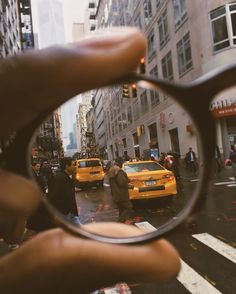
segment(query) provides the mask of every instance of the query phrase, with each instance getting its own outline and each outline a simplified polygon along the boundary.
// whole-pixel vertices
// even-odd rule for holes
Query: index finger
[[[125,28],[112,35],[106,35],[95,38],[88,39],[69,46],[53,47],[38,51],[34,51],[2,60],[0,64],[0,77],[1,99],[0,115],[1,119],[0,128],[1,137],[7,135],[11,132],[22,127],[34,119],[39,113],[57,106],[81,92],[108,84],[113,81],[127,74],[135,69],[146,48],[146,39],[140,32],[133,28]],[[9,114],[11,114],[11,120],[9,120]]]

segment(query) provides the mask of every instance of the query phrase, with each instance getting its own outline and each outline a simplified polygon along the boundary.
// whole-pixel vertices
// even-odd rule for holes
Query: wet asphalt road
[[[182,272],[178,278],[161,285],[151,284],[143,285],[128,285],[131,292],[108,292],[112,289],[107,289],[99,293],[141,293],[145,294],[158,293],[224,293],[229,294],[236,293],[236,269],[235,265],[236,255],[236,232],[235,228],[236,220],[236,184],[231,177],[231,169],[225,168],[220,175],[214,175],[209,186],[209,190],[205,205],[201,212],[197,216],[194,221],[189,224],[184,224],[168,235],[168,239],[174,244],[180,253],[183,267]],[[134,211],[134,223],[147,222],[156,228],[161,225],[167,220],[176,216],[183,206],[187,203],[190,192],[195,186],[197,182],[197,177],[189,177],[185,182],[183,191],[179,192],[177,196],[173,201],[166,199],[159,201],[148,201],[135,204]],[[110,190],[105,179],[105,186],[102,188],[90,187],[76,193],[78,206],[84,223],[102,221],[116,221],[118,216],[118,212],[111,199]]]

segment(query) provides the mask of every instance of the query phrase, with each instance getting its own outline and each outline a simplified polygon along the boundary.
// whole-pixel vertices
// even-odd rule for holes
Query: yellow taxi
[[[132,162],[125,162],[123,165],[123,170],[127,173],[130,183],[129,196],[131,200],[136,199],[156,198],[157,197],[172,196],[177,194],[176,180],[174,174],[170,171],[166,169],[155,161],[136,161]]]
[[[77,187],[81,187],[89,185],[92,185],[103,186],[104,174],[102,163],[100,159],[98,158],[87,158],[89,159],[84,159],[76,160],[76,172],[75,177],[76,185]]]

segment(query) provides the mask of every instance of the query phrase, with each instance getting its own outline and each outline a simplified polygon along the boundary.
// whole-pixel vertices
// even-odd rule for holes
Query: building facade
[[[129,25],[138,27],[146,35],[148,42],[148,47],[145,59],[145,65],[146,73],[159,78],[180,83],[185,83],[195,80],[220,66],[234,62],[236,38],[236,1],[213,0],[209,1],[162,0],[111,1],[102,0],[97,3],[96,19],[97,23],[97,29],[117,25]],[[109,159],[125,155],[132,157],[150,154],[150,150],[157,149],[161,152],[167,152],[171,150],[179,153],[183,158],[190,146],[198,154],[198,141],[191,117],[170,97],[163,93],[137,88],[137,97],[129,99],[122,97],[122,87],[102,93],[104,119],[106,130],[105,134],[107,150]],[[223,156],[227,158],[229,154],[230,146],[236,143],[235,100],[235,91],[231,90],[216,97],[209,110],[215,115],[217,128],[217,143]]]
[[[33,35],[32,26],[31,5],[30,0],[0,0],[0,59],[6,57],[10,55],[14,55],[19,53],[23,50],[30,49],[34,47]],[[0,152],[7,147],[9,142],[12,140],[12,136],[8,136],[10,137],[0,141]]]

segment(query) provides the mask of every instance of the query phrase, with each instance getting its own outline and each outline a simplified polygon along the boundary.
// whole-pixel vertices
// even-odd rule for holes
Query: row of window
[[[168,27],[167,9],[165,10],[158,19],[157,23],[159,34],[159,42],[160,50],[166,45],[170,38]],[[187,15],[186,0],[172,0],[174,10],[175,26],[175,30],[187,19]],[[148,61],[150,62],[156,54],[156,47],[157,43],[155,39],[154,29],[153,28],[147,37],[148,41]],[[153,15],[152,10],[152,0],[146,0],[143,2],[144,18],[146,26],[150,21]],[[134,21],[135,25],[142,29],[141,15],[138,15]],[[162,1],[158,0],[160,1],[156,1],[156,8],[158,8]]]
[[[211,12],[210,12],[209,16],[211,24],[212,31],[213,49],[215,52],[223,49],[229,47],[235,46],[236,44],[236,2],[232,2],[234,3],[227,4],[218,8]]]
[[[172,0],[174,11],[175,28],[177,29],[185,20],[187,16],[187,13],[186,0]],[[165,2],[165,0],[145,0],[143,1],[144,19],[145,25],[148,25],[153,16],[153,11],[155,11],[161,7],[161,4]],[[159,23],[161,28],[160,31],[164,30],[163,29],[166,24],[166,19],[167,15],[165,12],[164,15],[159,19],[158,24],[159,26]],[[140,27],[140,20],[135,21],[138,22]]]
[[[139,98],[134,101],[132,106],[129,106],[125,112],[119,115],[119,111],[113,111],[114,106],[118,110],[120,110],[120,101],[116,99],[115,105],[111,105],[110,110],[107,115],[111,117],[111,123],[107,125],[109,137],[112,137],[123,130],[134,121],[135,121],[142,115],[149,111],[149,109],[154,107],[160,103],[160,94],[156,91],[151,91],[146,91],[140,92]],[[236,44],[236,2],[233,2],[220,7],[209,13],[209,17],[211,24],[213,44],[213,48],[215,52],[234,45]],[[193,66],[191,49],[190,34],[189,32],[183,36],[183,38],[176,43],[176,47],[179,75],[181,76],[190,70]],[[177,27],[187,18],[186,4],[186,0],[173,0],[175,19],[175,26]],[[162,75],[164,79],[170,80],[174,80],[172,61],[172,55],[170,50],[161,61]],[[168,39],[167,14],[165,10],[164,12],[158,21],[160,40],[160,46],[164,46]],[[155,45],[154,32],[152,31],[148,37],[148,54],[150,58],[155,53]],[[152,6],[153,1],[144,1],[146,10],[145,15],[152,16]],[[158,77],[158,69],[155,65],[150,72],[150,75]],[[161,1],[158,1],[160,6]],[[116,113],[118,116],[116,119]]]
[[[127,113],[127,123],[122,124],[126,119],[119,116],[117,120],[112,124],[112,136],[126,128],[132,121],[136,121],[139,117],[141,115],[145,114],[149,109],[150,103],[152,109],[160,103],[160,93],[157,91],[153,91],[147,90],[140,93],[140,105],[138,98],[133,104],[133,113],[130,105],[128,108]],[[184,73],[192,68],[192,59],[189,32],[177,43],[177,50],[179,70],[180,75]],[[166,55],[161,61],[163,79],[173,80],[174,78],[173,72],[172,57],[171,50]],[[112,121],[120,111],[119,99],[115,99],[115,100],[110,106],[110,121]],[[155,67],[150,71],[150,75],[157,77],[158,73],[157,66],[153,66]],[[168,97],[163,96],[164,101]],[[148,94],[150,98],[148,100]],[[126,114],[123,114],[124,118]]]

